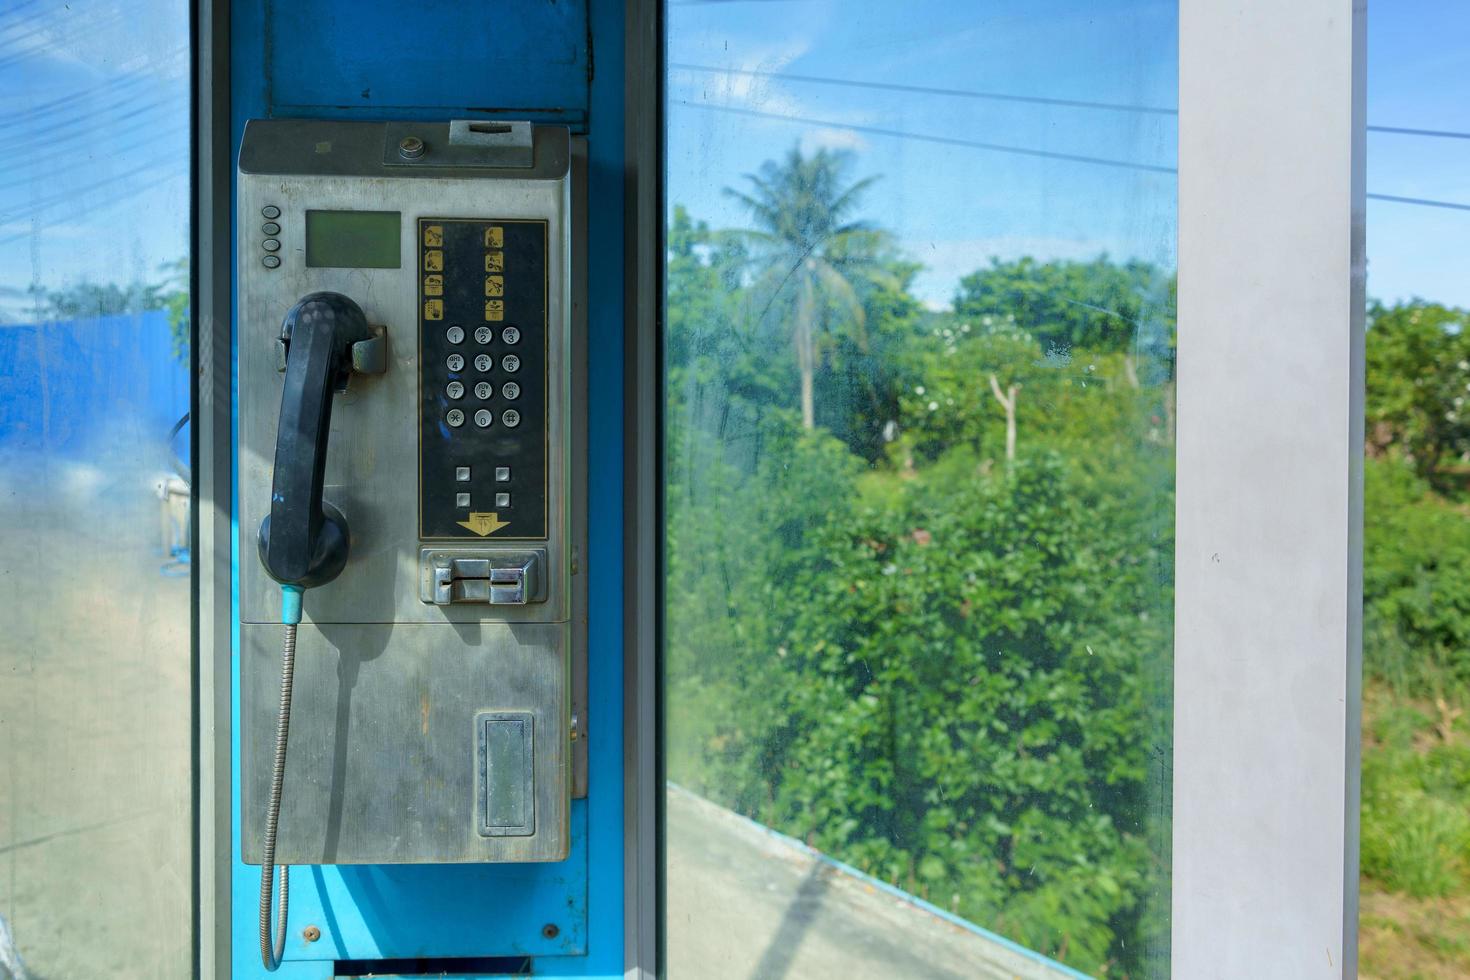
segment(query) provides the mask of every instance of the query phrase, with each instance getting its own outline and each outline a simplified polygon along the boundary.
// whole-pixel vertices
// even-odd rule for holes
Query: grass
[[[1385,685],[1371,683],[1365,693],[1362,828],[1362,893],[1360,919],[1361,976],[1393,980],[1413,978],[1470,977],[1470,726],[1457,699],[1411,699],[1394,695]]]

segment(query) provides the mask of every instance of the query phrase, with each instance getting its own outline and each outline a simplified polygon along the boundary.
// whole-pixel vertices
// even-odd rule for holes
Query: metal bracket
[[[370,328],[374,334],[372,338],[354,343],[351,347],[351,360],[353,374],[380,375],[386,373],[388,360],[387,353],[386,326],[373,324]],[[285,373],[289,346],[284,340],[275,338],[276,369],[278,373]]]
[[[479,120],[453,120],[448,123],[394,122],[385,124],[384,166],[397,167],[528,169],[536,165],[532,122],[527,121]]]

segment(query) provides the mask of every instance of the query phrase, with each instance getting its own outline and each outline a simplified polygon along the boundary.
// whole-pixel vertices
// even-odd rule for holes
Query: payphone
[[[262,865],[262,955],[269,967],[280,954],[266,939],[273,865],[561,861],[568,853],[573,731],[570,682],[572,629],[570,246],[571,148],[566,129],[518,122],[347,122],[279,119],[248,122],[240,149],[237,220],[239,397],[238,468],[241,737],[241,845],[245,862]]]

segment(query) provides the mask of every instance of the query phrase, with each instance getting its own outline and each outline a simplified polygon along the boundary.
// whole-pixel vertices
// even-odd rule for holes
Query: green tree
[[[799,373],[801,421],[807,430],[816,427],[815,379],[826,337],[847,333],[864,349],[866,313],[854,283],[855,278],[892,279],[880,260],[885,235],[868,222],[853,219],[863,194],[877,178],[871,176],[849,184],[850,153],[820,149],[808,157],[795,146],[781,162],[767,161],[756,174],[745,175],[751,190],[724,189],[748,208],[756,227],[738,232],[748,245],[753,277],[751,299],[758,304],[755,320],[758,333],[773,312],[787,323]]]
[[[1174,318],[1174,280],[1152,264],[1137,260],[1115,264],[1104,255],[1090,261],[1039,261],[1027,256],[1010,262],[993,259],[991,265],[962,278],[953,304],[956,315],[963,320],[976,321],[986,316],[999,319],[1010,317],[1047,351],[1081,347],[1100,352],[1136,350],[1141,345],[1148,354],[1160,356],[1170,344]]]
[[[1470,312],[1417,300],[1389,307],[1377,302],[1371,304],[1366,342],[1367,393],[1366,404],[1367,449],[1370,455],[1382,455],[1394,451],[1402,454],[1422,477],[1434,479],[1446,456],[1470,452],[1470,415],[1465,406],[1470,394]]]

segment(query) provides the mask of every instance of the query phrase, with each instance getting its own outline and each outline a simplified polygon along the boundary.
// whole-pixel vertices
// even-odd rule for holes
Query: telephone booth
[[[279,978],[412,977],[1355,977],[1363,288],[1363,7],[1340,0],[881,4],[862,0],[603,0],[486,4],[228,0],[27,1],[0,9],[0,537],[0,977]]]

